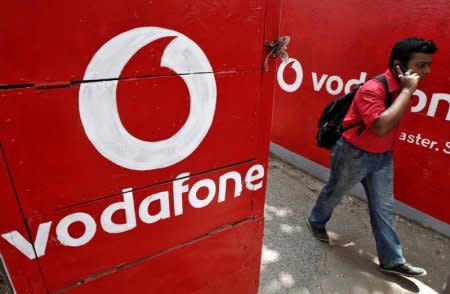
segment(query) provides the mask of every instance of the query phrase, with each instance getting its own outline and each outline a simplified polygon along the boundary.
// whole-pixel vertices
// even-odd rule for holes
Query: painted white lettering
[[[366,79],[367,75],[367,73],[365,72],[361,72],[360,77],[359,79],[352,79],[347,82],[345,86],[344,91],[346,94],[350,92],[351,88],[356,85],[364,83]]]
[[[264,168],[262,165],[258,164],[253,166],[247,171],[247,173],[245,177],[246,188],[249,190],[254,191],[258,190],[263,187],[263,182],[261,179],[263,179],[264,175]],[[257,180],[261,180],[260,182],[254,184],[251,182],[255,181],[259,181]]]
[[[332,95],[338,95],[342,90],[344,85],[343,84],[343,80],[338,76],[334,75],[329,77],[326,83],[326,88],[329,94],[330,93]],[[336,83],[336,86],[333,90],[332,85],[334,83]]]
[[[299,61],[295,59],[291,58],[286,62],[281,63],[277,73],[277,78],[279,86],[285,91],[290,93],[295,91],[298,90],[301,85],[303,78],[303,72],[302,67]],[[296,77],[295,81],[291,84],[287,84],[284,79],[284,72],[287,65],[291,63],[292,62],[291,68],[295,71],[296,75]]]
[[[438,141],[431,140],[433,139],[423,137],[421,133],[415,134],[409,134],[404,132],[400,132],[399,139],[400,141],[404,141],[410,144],[414,144],[418,146],[432,150],[438,151],[440,150]]]
[[[84,75],[85,80],[97,79],[104,76],[113,77],[119,77],[124,67],[129,61],[140,49],[157,40],[167,37],[174,37],[164,50],[161,59],[161,66],[172,69],[185,83],[189,92],[191,106],[188,118],[175,135],[160,141],[146,141],[138,139],[128,132],[120,119],[116,99],[118,80],[95,83],[81,83],[79,93],[79,110],[82,124],[88,138],[99,153],[109,160],[122,167],[134,170],[152,170],[168,167],[184,159],[196,150],[208,132],[212,124],[215,111],[217,95],[217,88],[212,68],[205,53],[195,42],[179,32],[158,27],[139,27],[122,33],[116,36],[103,45],[91,59]],[[167,152],[168,148],[178,152]],[[204,74],[187,74],[200,72]]]
[[[48,241],[50,228],[52,223],[50,220],[50,222],[42,223],[38,226],[36,238],[34,242],[34,246],[36,253],[34,252],[32,244],[26,239],[18,232],[14,231],[3,234],[2,233],[2,237],[9,243],[17,249],[31,260],[35,259],[36,257],[40,257],[45,255],[46,248]]]
[[[438,142],[436,141],[431,141],[430,147],[428,148],[433,149],[435,145],[436,147],[438,144]]]
[[[123,189],[123,197],[124,201],[115,203],[112,204],[105,209],[101,215],[101,225],[104,231],[111,233],[120,233],[131,230],[136,227],[136,220],[133,195],[132,190],[133,189],[129,188],[127,189]],[[117,224],[113,222],[112,217],[116,211],[120,210],[124,210],[126,218],[125,223],[121,224]]]
[[[418,145],[420,144],[420,141],[422,138],[420,133],[416,135],[415,140],[415,144]]]
[[[425,107],[427,102],[427,98],[425,93],[422,91],[418,89],[416,89],[416,90],[413,94],[413,95],[418,97],[418,103],[414,106],[411,108],[411,112],[418,112],[422,111]]]
[[[239,197],[242,191],[242,184],[241,175],[237,172],[233,171],[225,174],[220,177],[219,182],[219,186],[218,201],[219,203],[224,201],[225,199],[227,183],[227,180],[231,179],[234,180],[234,197]]]
[[[320,74],[320,75],[316,72],[311,72],[313,88],[315,92],[320,92],[325,86],[325,90],[331,95],[335,96],[341,94],[343,89],[345,94],[350,92],[353,86],[366,82],[367,77],[367,72],[361,72],[359,78],[350,79],[344,84],[343,78],[338,75]],[[278,79],[278,83],[283,90],[287,92],[294,92],[300,87],[301,81],[301,77],[303,77],[303,70],[297,59],[291,58],[287,63],[282,63],[279,68],[277,77]],[[445,120],[450,121],[450,94],[446,93],[433,93],[426,115],[430,117],[435,117],[438,105],[442,105],[441,101],[446,101],[448,105],[447,114],[446,112]],[[419,89],[416,89],[413,95],[418,98],[417,102],[411,108],[411,112],[420,112],[426,109],[428,102],[427,95]],[[286,68],[293,61],[292,68],[296,71],[297,79],[293,84],[287,84],[284,80],[283,74]]]
[[[248,169],[244,179],[242,174],[236,171],[230,171],[221,175],[217,182],[211,179],[198,180],[191,188],[185,182],[189,180],[189,173],[182,173],[172,182],[172,188],[174,195],[174,210],[178,215],[183,214],[183,193],[187,193],[188,201],[193,208],[202,208],[211,204],[218,189],[218,203],[226,200],[227,193],[231,195],[231,186],[234,185],[234,198],[238,197],[242,194],[244,181],[247,190],[256,191],[263,187],[265,171],[263,165],[255,164]],[[97,230],[97,224],[92,215],[82,212],[76,212],[68,215],[61,219],[56,227],[56,237],[63,246],[76,247],[85,245],[93,239]],[[129,231],[137,226],[134,196],[131,187],[123,190],[123,200],[107,205],[99,216],[100,223],[106,233],[114,234]],[[52,221],[39,224],[34,244],[30,242],[17,231],[12,231],[1,235],[4,239],[30,259],[34,259],[45,255]],[[170,218],[172,213],[171,209],[170,190],[149,195],[140,202],[138,213],[143,223],[150,224]],[[118,223],[113,222],[113,217],[120,211],[125,212],[125,220]],[[83,231],[79,232],[71,229],[76,222],[81,223]],[[448,148],[450,153],[450,142]]]
[[[445,143],[445,147],[444,150],[443,150],[445,154],[450,154],[450,141],[448,141]]]
[[[422,147],[427,148],[431,142],[429,139],[425,138],[421,141],[421,143]]]
[[[448,108],[447,114],[445,119],[448,120],[450,120],[450,94],[442,93],[437,93],[433,94],[429,108],[427,114],[427,116],[430,116],[434,117],[437,109],[438,103],[441,101],[445,101],[447,102],[449,107]]]
[[[213,200],[216,190],[216,186],[214,182],[210,179],[206,179],[199,181],[193,185],[192,189],[189,192],[189,201],[192,206],[193,207],[198,208],[202,208],[206,206]],[[200,188],[203,188],[201,187],[207,188],[208,192],[208,194],[206,198],[201,200],[197,197],[197,193]]]
[[[170,218],[169,194],[166,190],[165,192],[160,192],[149,196],[142,201],[139,208],[139,214],[140,218],[144,223],[149,224],[154,223],[160,220]],[[150,214],[149,209],[150,204],[155,201],[159,201],[160,205],[160,210],[157,214],[153,215]]]
[[[319,92],[328,76],[327,74],[322,75],[319,81],[317,79],[317,73],[313,72],[312,71],[313,87],[316,92]]]
[[[81,212],[77,212],[69,215],[63,218],[57,225],[56,230],[57,237],[61,244],[65,246],[76,247],[81,246],[87,243],[92,239],[96,232],[96,223],[94,219],[89,214]],[[81,222],[85,226],[85,230],[82,236],[75,238],[70,235],[68,230],[70,225],[76,222]]]
[[[175,216],[182,215],[183,213],[183,205],[182,194],[188,192],[189,190],[189,186],[187,185],[183,185],[183,183],[189,180],[189,177],[190,173],[182,173],[176,177],[176,179],[173,183],[174,206],[174,212]]]

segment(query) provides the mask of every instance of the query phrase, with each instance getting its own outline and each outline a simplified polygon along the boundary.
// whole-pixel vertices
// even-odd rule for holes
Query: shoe
[[[421,277],[426,275],[427,273],[425,269],[417,267],[412,266],[407,263],[403,263],[405,264],[401,264],[393,266],[380,265],[379,270],[383,272],[401,275],[411,277]]]
[[[310,222],[308,218],[306,221],[307,226],[312,234],[316,239],[320,241],[328,244],[329,242],[329,237],[327,233],[326,229],[318,229],[313,227]]]

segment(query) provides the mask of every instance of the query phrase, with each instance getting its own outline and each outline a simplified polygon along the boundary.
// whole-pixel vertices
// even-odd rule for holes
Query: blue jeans
[[[369,153],[355,147],[340,138],[332,148],[331,165],[331,173],[328,182],[321,191],[309,218],[311,225],[319,229],[325,228],[326,224],[329,220],[335,207],[339,204],[344,194],[348,192],[353,186],[360,182],[362,183],[367,196],[372,229],[375,240],[378,257],[381,264],[400,264],[405,262],[402,252],[401,245],[393,226],[393,161],[391,152],[379,153]]]

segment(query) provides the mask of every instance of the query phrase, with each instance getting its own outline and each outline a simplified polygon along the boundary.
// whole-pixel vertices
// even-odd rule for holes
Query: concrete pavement
[[[317,195],[324,183],[288,164],[272,156],[269,165],[269,178],[265,212],[266,219],[259,294],[354,293],[439,293],[444,282],[450,273],[450,239],[396,215],[397,231],[402,242],[404,254],[408,262],[427,269],[428,275],[419,279],[387,275],[379,272],[374,242],[371,232],[367,204],[358,198],[346,196],[341,204],[335,211],[327,228],[332,240],[330,245],[320,243],[312,237],[305,224],[305,220],[315,202]]]

